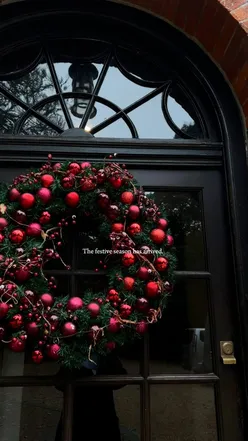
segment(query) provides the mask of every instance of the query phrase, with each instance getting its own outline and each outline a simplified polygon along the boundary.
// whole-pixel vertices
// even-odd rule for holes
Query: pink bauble
[[[162,219],[159,219],[157,223],[157,227],[160,229],[165,230],[168,228],[168,221],[166,219],[160,218]]]
[[[91,166],[92,165],[88,162],[84,162],[82,163],[81,164],[81,169],[90,168]]]
[[[1,217],[0,218],[0,231],[4,230],[4,228],[6,228],[8,224],[7,220],[5,218]]]
[[[167,235],[167,246],[169,246],[169,247],[173,246],[174,242],[174,238],[170,235]]]
[[[58,360],[60,356],[59,353],[60,349],[61,349],[59,345],[57,344],[53,344],[51,345],[50,345],[47,351],[47,353],[48,357],[54,360]]]
[[[18,338],[13,338],[9,344],[9,347],[12,351],[17,352],[23,352],[25,349],[25,340],[22,340]]]
[[[23,193],[19,198],[19,202],[21,207],[24,209],[30,209],[35,203],[35,196],[34,198],[33,194],[27,193]]]
[[[75,335],[77,331],[76,326],[71,322],[66,322],[62,327],[61,331],[64,337],[65,336],[69,336],[67,337]]]
[[[109,322],[108,328],[107,328],[109,332],[113,333],[117,333],[120,329],[120,323],[116,318],[112,317]]]
[[[73,297],[69,299],[67,303],[67,310],[74,311],[75,311],[82,308],[83,306],[83,300],[79,297]]]
[[[140,213],[140,211],[139,207],[135,205],[131,205],[129,208],[128,213],[129,217],[134,220],[138,218]]]
[[[145,334],[147,332],[148,328],[148,323],[144,321],[140,321],[142,322],[137,323],[136,327],[136,331],[140,334]]]
[[[41,187],[37,192],[37,198],[44,204],[46,204],[50,202],[52,198],[52,191],[45,187]]]
[[[94,318],[98,316],[100,312],[100,305],[97,303],[91,302],[93,303],[91,303],[87,305],[87,309],[90,313],[91,317]]]
[[[42,228],[40,224],[38,223],[30,223],[26,229],[26,233],[28,236],[35,237],[39,237],[41,234]]]
[[[140,298],[138,298],[135,305],[135,309],[139,311],[139,312],[143,312],[144,313],[148,312],[149,307],[149,303],[147,299],[142,297]]]
[[[45,307],[51,307],[53,305],[54,301],[54,300],[53,296],[49,293],[45,293],[40,296],[40,299]]]
[[[27,323],[26,328],[26,332],[28,336],[33,337],[37,337],[39,333],[39,328],[36,322],[32,321],[34,322]]]

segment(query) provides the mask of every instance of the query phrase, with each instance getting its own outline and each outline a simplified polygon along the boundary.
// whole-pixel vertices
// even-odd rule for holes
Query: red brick
[[[231,14],[235,17],[238,22],[239,20],[239,22],[248,18],[248,5],[246,2],[246,4],[232,11],[231,10]]]
[[[224,7],[230,11],[231,11],[239,7],[247,2],[247,0],[220,0],[220,3],[223,4]]]
[[[219,5],[215,14],[210,22],[206,23],[203,14],[202,20],[199,31],[197,32],[196,37],[201,44],[205,47],[208,52],[212,53],[212,51],[218,38],[218,36],[220,28],[220,23],[223,23],[225,19],[227,12],[223,7]]]
[[[189,14],[188,7],[188,2],[182,1],[180,1],[178,5],[177,11],[174,20],[174,24],[178,27],[182,29],[185,29],[185,25],[187,20],[188,12]]]
[[[199,20],[204,10],[204,14],[205,12],[206,0],[199,0],[196,2],[192,1],[188,2],[184,2],[188,4],[188,11],[184,29],[187,33],[193,36],[196,34],[199,24],[200,20]]]
[[[236,21],[232,16],[228,14],[222,28],[219,33],[219,35],[213,50],[212,54],[215,59],[220,60],[224,54],[232,40],[234,36],[237,26],[238,28],[238,24]]]

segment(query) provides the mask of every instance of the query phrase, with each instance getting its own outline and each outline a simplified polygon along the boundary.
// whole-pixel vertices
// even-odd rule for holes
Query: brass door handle
[[[236,359],[234,355],[234,345],[232,341],[221,341],[220,343],[221,357],[224,365],[225,364],[236,364]]]

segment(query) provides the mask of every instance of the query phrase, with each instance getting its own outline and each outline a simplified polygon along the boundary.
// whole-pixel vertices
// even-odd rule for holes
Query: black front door
[[[240,420],[241,414],[236,364],[228,364],[221,358],[220,341],[231,341],[238,345],[234,330],[235,312],[232,294],[234,284],[232,266],[232,255],[229,243],[229,231],[225,201],[225,191],[220,170],[176,170],[137,169],[133,166],[133,174],[146,191],[154,196],[156,201],[166,205],[170,220],[178,256],[177,282],[161,321],[150,328],[149,336],[143,343],[122,349],[118,354],[129,376],[121,379],[117,374],[111,384],[121,382],[124,387],[114,392],[115,406],[119,419],[123,441],[160,441],[164,440],[177,441],[242,441]],[[21,354],[15,354],[13,360],[5,350],[2,361],[2,386],[7,385],[1,391],[0,439],[6,441],[53,441],[62,408],[62,394],[53,388],[54,379],[53,375],[58,369],[56,364],[31,365],[29,357],[24,358]],[[75,241],[72,259],[72,270],[69,275],[64,271],[57,271],[59,290],[70,290],[70,295],[75,295],[83,280],[89,283],[99,282],[99,276],[91,270],[93,264],[83,252],[79,236]],[[67,422],[66,427],[70,434],[74,414],[70,410],[73,392],[69,387],[63,401]],[[1,169],[1,180],[9,181],[24,170],[18,169]],[[100,388],[105,379],[96,378]],[[94,391],[95,384],[91,382],[87,385]],[[87,424],[82,415],[82,425]],[[22,376],[17,380],[12,376]],[[236,358],[229,357],[232,363]],[[40,376],[52,374],[46,378]]]

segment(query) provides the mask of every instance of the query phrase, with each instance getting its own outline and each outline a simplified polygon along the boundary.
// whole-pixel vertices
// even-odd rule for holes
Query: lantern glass
[[[69,70],[69,74],[72,79],[72,92],[80,93],[85,94],[92,94],[94,89],[94,80],[98,77],[98,72],[96,68],[93,64],[77,64],[75,63],[70,66]],[[87,108],[90,98],[76,97],[72,106],[71,111],[74,116],[78,118],[83,118]],[[94,106],[89,116],[89,120],[95,117],[97,112]]]

